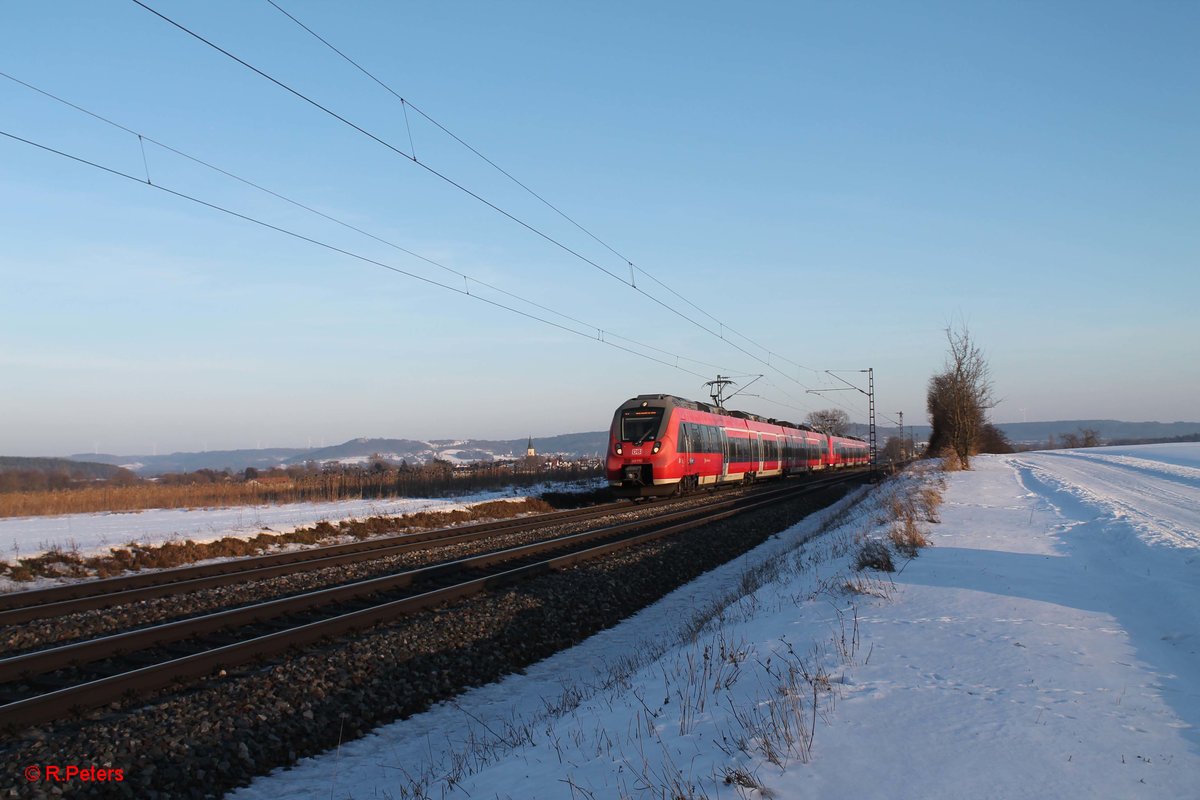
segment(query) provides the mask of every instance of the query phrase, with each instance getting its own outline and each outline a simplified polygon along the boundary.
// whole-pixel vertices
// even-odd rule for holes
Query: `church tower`
[[[528,440],[526,455],[527,459],[531,459],[536,457],[536,452],[532,440],[531,435]]]

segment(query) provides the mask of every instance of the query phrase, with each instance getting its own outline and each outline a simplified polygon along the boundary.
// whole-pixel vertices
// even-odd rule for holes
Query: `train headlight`
[[[656,454],[660,451],[662,443],[658,441],[656,441],[653,446],[652,450],[652,454]]]
[[[623,454],[623,449],[622,444],[618,442],[615,446],[615,454],[619,456]]]

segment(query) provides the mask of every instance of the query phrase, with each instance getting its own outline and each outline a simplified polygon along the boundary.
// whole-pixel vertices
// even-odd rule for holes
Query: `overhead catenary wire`
[[[494,306],[511,311],[534,320],[540,321],[587,338],[595,338],[618,349],[638,355],[665,366],[674,367],[690,374],[700,377],[708,377],[690,370],[682,369],[679,365],[679,361],[685,361],[689,363],[714,367],[720,371],[729,371],[728,369],[702,361],[670,352],[646,343],[627,338],[615,333],[596,328],[574,317],[554,310],[477,279],[429,259],[361,229],[343,222],[303,204],[267,189],[225,170],[216,167],[168,145],[149,138],[138,132],[101,117],[72,104],[67,104],[79,110],[118,127],[138,137],[140,147],[142,151],[142,163],[145,173],[145,179],[141,178],[91,162],[73,155],[53,149],[21,137],[5,133],[8,137],[80,162],[147,185],[162,189],[168,193],[209,207],[216,210],[236,216],[251,222],[256,223],[319,246],[326,247],[354,258],[358,258],[365,261],[385,268],[429,283],[460,294],[471,294],[469,285],[473,282],[526,304],[567,320],[575,324],[586,326],[590,329],[587,334],[552,322],[504,304],[485,300]],[[292,203],[312,213],[317,214],[331,221],[388,245],[439,268],[444,269],[463,278],[464,288],[460,289],[437,282],[395,267],[391,265],[375,261],[352,252],[331,246],[326,243],[293,231],[277,227],[259,220],[177,190],[164,187],[154,186],[151,177],[151,172],[145,152],[145,145],[146,141],[202,165],[215,170],[255,188],[273,195],[286,202]],[[664,360],[648,357],[643,353],[613,344],[607,339],[615,339],[628,342],[636,347],[657,352],[676,362],[674,364]],[[742,352],[757,361],[779,371],[775,365],[770,363],[771,357],[782,358],[768,350],[767,355],[769,360],[765,361],[742,348],[736,347]],[[656,278],[640,268],[636,269],[657,282]],[[356,128],[352,123],[339,117],[344,122]],[[791,380],[796,380],[786,373],[782,373]],[[724,323],[719,323],[722,327],[722,333],[725,328]],[[672,291],[665,284],[661,284],[669,291]],[[703,329],[711,331],[704,326],[699,326]],[[629,267],[634,268],[634,264],[630,263]],[[415,160],[415,156],[410,156],[411,160]],[[736,333],[731,327],[730,332]],[[137,4],[146,7],[141,2]],[[654,297],[655,302],[661,302]],[[595,331],[594,337],[591,331]],[[403,155],[408,155],[399,151]]]
[[[766,385],[770,387],[795,403],[804,403],[804,401],[795,397],[779,386],[769,381],[765,381]],[[781,402],[765,396],[761,396],[767,401],[780,406],[790,408],[794,410],[805,411],[812,410],[811,406],[803,407]],[[852,413],[862,413],[862,409],[853,407],[837,400],[832,398],[824,398],[830,403]]]
[[[558,323],[485,297],[471,294],[466,291],[317,239],[180,191],[175,190],[161,184],[148,183],[143,179],[122,171],[23,137],[1,129],[0,135],[7,138],[159,191],[325,249],[390,271],[457,294],[462,295],[575,335],[588,339],[651,361],[705,379],[705,375],[649,355]]]
[[[470,294],[470,284],[473,283],[596,332],[598,338],[610,337],[673,359],[715,369],[729,371],[726,367],[686,356],[602,328],[470,275],[370,232],[200,158],[160,141],[39,87],[1,71],[0,76],[124,132],[137,137],[145,164],[145,142],[149,143],[266,194],[396,250],[463,279],[465,294]],[[148,176],[145,183],[150,183]]]
[[[323,112],[331,116],[442,180],[535,234],[632,289],[664,309],[726,343],[743,354],[805,388],[811,388],[798,379],[743,347],[723,336],[724,326],[721,322],[721,331],[715,331],[641,288],[633,281],[627,282],[619,275],[492,202],[424,162],[419,161],[411,154],[372,133],[276,78],[139,0],[130,1],[199,41]],[[754,346],[767,350],[760,345]]]
[[[599,328],[597,337],[511,306],[429,278],[274,224],[172,188],[161,183],[154,183],[131,174],[35,141],[1,129],[0,135],[12,140],[175,197],[291,237],[310,244],[462,296],[466,296],[489,305],[583,338],[593,340],[618,350],[703,379],[708,376],[679,366],[678,360],[704,363],[646,345]],[[648,348],[677,359],[675,364],[614,343],[605,338],[604,334]],[[136,135],[135,131],[59,98],[55,98],[82,112]],[[197,159],[144,136],[145,140],[202,163]],[[47,93],[4,73],[0,75],[51,96]],[[760,395],[762,399],[777,405],[796,408]],[[212,168],[251,185],[255,185],[216,167]],[[261,189],[289,202],[296,202],[265,189]],[[544,310],[572,319],[551,309]],[[518,299],[538,305],[513,294]]]
[[[398,100],[405,111],[405,122],[408,127],[407,108],[411,108],[429,122],[500,173],[629,266],[631,273],[629,285],[636,289],[635,271],[642,274],[659,286],[718,325],[720,329],[718,336],[723,339],[725,329],[768,354],[766,362],[770,367],[770,357],[774,356],[800,369],[820,373],[816,369],[800,364],[777,353],[738,331],[686,297],[629,258],[605,240],[498,164],[399,93],[389,85],[303,22],[280,6],[275,0],[266,0],[270,5]],[[412,136],[410,127],[409,134],[411,147]]]

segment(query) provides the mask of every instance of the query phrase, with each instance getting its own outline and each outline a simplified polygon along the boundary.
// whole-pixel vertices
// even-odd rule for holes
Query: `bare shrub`
[[[965,469],[964,463],[955,450],[947,447],[941,451],[940,456],[942,459],[942,469],[947,472],[953,472]]]
[[[916,558],[919,554],[919,550],[930,545],[929,540],[919,528],[913,517],[909,516],[895,522],[888,533],[888,539],[894,549],[901,555],[910,559]]]
[[[725,785],[732,785],[740,788],[754,790],[765,795],[767,791],[766,787],[751,773],[747,769],[740,767],[726,767],[724,773],[723,781]]]
[[[868,539],[861,544],[855,556],[854,568],[857,572],[868,568],[886,572],[894,572],[895,568],[890,550],[884,542],[876,539]]]
[[[887,501],[887,510],[889,514],[889,519],[903,519],[912,517],[916,514],[914,498],[907,492],[897,491]]]
[[[36,576],[34,572],[28,567],[23,565],[10,566],[6,564],[4,566],[8,571],[8,577],[15,582],[26,582],[34,580]]]
[[[846,578],[841,586],[843,592],[848,595],[869,596],[878,597],[884,599],[890,599],[892,585],[868,576],[859,575]]]

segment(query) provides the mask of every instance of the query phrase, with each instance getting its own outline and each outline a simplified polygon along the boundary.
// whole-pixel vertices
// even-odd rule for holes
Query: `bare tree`
[[[932,426],[929,449],[930,454],[937,454],[949,448],[958,458],[964,469],[969,468],[969,457],[977,452],[986,422],[986,411],[994,405],[993,387],[989,375],[989,366],[981,351],[972,341],[968,330],[964,327],[958,330],[946,329],[949,350],[943,371],[930,379],[927,397],[927,407]]]
[[[846,436],[850,423],[849,416],[845,411],[838,409],[825,409],[811,412],[806,416],[806,423],[811,427],[823,433],[835,436]]]
[[[1060,447],[1067,448],[1086,448],[1099,446],[1099,430],[1092,428],[1086,428],[1080,427],[1077,433],[1064,433],[1060,435],[1061,443]],[[1054,449],[1052,446],[1047,449]]]
[[[882,453],[882,457],[885,461],[892,462],[899,462],[904,460],[907,455],[907,440],[894,436],[889,436],[886,441]]]

